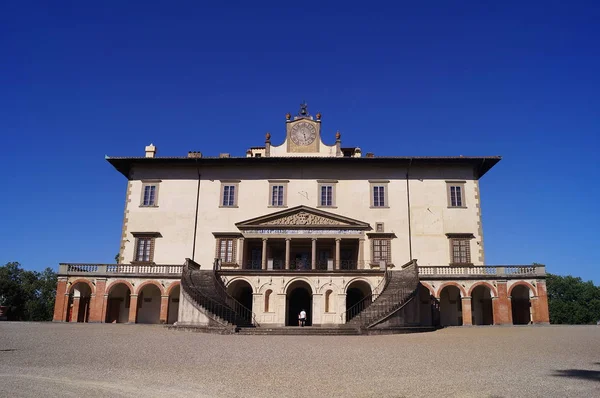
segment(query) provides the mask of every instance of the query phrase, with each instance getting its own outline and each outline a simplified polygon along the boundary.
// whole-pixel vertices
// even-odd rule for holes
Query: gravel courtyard
[[[334,336],[225,336],[168,330],[159,326],[96,324],[8,323],[3,321],[0,325],[0,396],[21,397],[48,396],[79,397],[160,397],[164,396],[221,397],[363,397],[444,396],[467,397],[535,397],[600,396],[600,326],[495,327],[450,328],[430,333],[405,335],[340,337]]]

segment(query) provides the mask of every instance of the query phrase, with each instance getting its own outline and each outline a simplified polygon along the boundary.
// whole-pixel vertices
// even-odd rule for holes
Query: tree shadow
[[[596,381],[600,382],[600,371],[596,370],[572,369],[566,369],[562,370],[555,370],[553,376],[575,378],[579,379]]]

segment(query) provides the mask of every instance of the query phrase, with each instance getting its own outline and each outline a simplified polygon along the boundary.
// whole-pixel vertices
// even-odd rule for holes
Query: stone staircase
[[[256,324],[252,311],[245,307],[227,293],[226,289],[221,279],[216,273],[214,269],[208,270],[201,270],[199,265],[191,260],[187,259],[183,269],[181,285],[184,293],[191,299],[198,309],[208,317],[213,320],[215,324],[227,328],[232,326],[239,327],[254,327]]]
[[[393,317],[413,300],[416,296],[419,282],[418,273],[418,267],[415,259],[401,267],[400,271],[386,271],[386,275],[378,294],[377,291],[370,295],[354,306],[346,311],[346,327],[365,328],[374,328],[382,324]],[[403,326],[408,326],[401,318],[394,323],[394,327]]]

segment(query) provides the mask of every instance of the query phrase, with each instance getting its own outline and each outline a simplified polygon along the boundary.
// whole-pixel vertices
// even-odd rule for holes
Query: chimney
[[[145,157],[148,158],[154,158],[156,154],[157,150],[155,146],[151,143],[150,145],[145,147]]]
[[[230,154],[228,153],[220,153],[219,156],[219,158],[230,158]]]
[[[374,155],[374,153],[369,152],[367,153],[366,154],[366,158],[372,158],[376,157]]]
[[[189,151],[188,154],[188,158],[202,158],[202,153],[198,151]]]

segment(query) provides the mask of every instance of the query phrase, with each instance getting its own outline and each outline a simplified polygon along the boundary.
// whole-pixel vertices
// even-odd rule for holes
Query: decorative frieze
[[[347,223],[343,223],[343,222],[326,217],[302,211],[297,213],[267,221],[261,223],[258,225],[327,225],[350,225]]]

